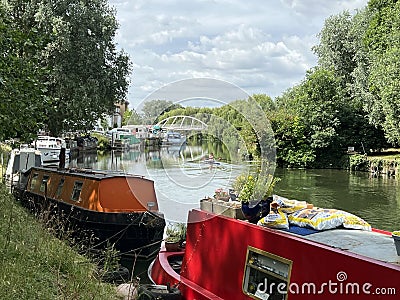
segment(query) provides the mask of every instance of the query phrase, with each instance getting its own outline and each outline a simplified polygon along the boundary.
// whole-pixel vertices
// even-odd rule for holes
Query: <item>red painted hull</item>
[[[187,233],[186,250],[183,256],[182,268],[180,275],[173,271],[168,262],[168,255],[179,255],[179,253],[172,254],[161,250],[150,273],[156,284],[178,284],[184,299],[259,299],[248,294],[243,289],[246,268],[249,264],[246,257],[249,246],[291,262],[291,267],[288,275],[288,294],[279,299],[302,299],[306,300],[315,299],[400,299],[400,256],[397,263],[390,263],[384,262],[308,240],[300,236],[277,230],[269,229],[258,226],[242,221],[212,214],[199,210],[194,210],[189,213]],[[382,234],[388,233],[378,231]]]

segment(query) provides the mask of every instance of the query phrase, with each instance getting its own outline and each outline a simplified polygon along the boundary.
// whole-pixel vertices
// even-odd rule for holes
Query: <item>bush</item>
[[[99,134],[94,133],[90,134],[97,139],[98,140],[97,149],[100,151],[108,150],[110,147],[110,142],[108,138],[103,135]]]
[[[350,170],[354,170],[365,171],[367,170],[369,166],[369,162],[366,154],[355,154],[349,156],[349,164]]]

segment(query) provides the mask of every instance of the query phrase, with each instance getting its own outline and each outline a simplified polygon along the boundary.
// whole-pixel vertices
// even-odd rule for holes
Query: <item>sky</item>
[[[153,94],[159,96],[156,91],[181,80],[204,78],[227,82],[240,88],[248,94],[266,94],[274,98],[280,95],[289,88],[299,83],[304,79],[306,72],[317,64],[317,58],[311,48],[319,43],[317,35],[322,29],[325,21],[328,17],[347,10],[352,13],[367,6],[367,0],[229,0],[193,0],[189,1],[177,0],[109,0],[110,6],[116,8],[116,14],[120,27],[116,36],[116,42],[119,49],[123,49],[130,57],[133,64],[133,69],[128,96],[131,108],[137,108]]]

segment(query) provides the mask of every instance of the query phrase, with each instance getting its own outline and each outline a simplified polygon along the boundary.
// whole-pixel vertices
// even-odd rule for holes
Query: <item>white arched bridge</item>
[[[194,117],[182,115],[177,115],[179,116],[173,116],[162,120],[156,124],[157,127],[158,125],[161,129],[171,131],[199,131],[206,130],[207,128],[207,124],[200,120]]]

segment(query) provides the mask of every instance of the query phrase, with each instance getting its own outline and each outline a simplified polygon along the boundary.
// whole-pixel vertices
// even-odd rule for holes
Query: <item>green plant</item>
[[[0,299],[100,299],[120,299],[117,294],[113,285],[103,283],[99,278],[96,264],[89,258],[81,255],[73,248],[69,246],[67,241],[58,239],[52,234],[53,229],[48,228],[50,221],[45,214],[40,221],[31,214],[12,198],[4,185],[0,183],[0,295]],[[68,232],[62,235],[69,235]]]
[[[266,178],[262,178],[258,175],[250,175],[246,174],[246,175],[243,174],[238,176],[233,184],[233,188],[239,196],[239,200],[242,202],[248,202],[252,200],[257,200],[266,199],[267,197],[272,195],[274,188],[276,184],[281,179],[270,174],[267,175]]]
[[[91,133],[91,137],[92,136],[98,139],[97,148],[100,150],[107,150],[109,148],[109,144],[110,142],[108,138],[100,134],[95,133]]]
[[[219,188],[215,190],[214,198],[218,199],[223,198],[229,197],[229,196],[228,192],[225,191],[221,188]]]
[[[166,237],[165,241],[171,243],[184,241],[186,238],[186,231],[187,227],[185,223],[171,223],[167,226],[166,231]]]
[[[349,157],[349,162],[350,170],[365,170],[368,164],[368,159],[366,155],[364,154],[354,154]]]

